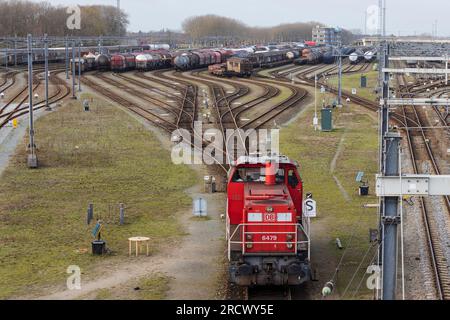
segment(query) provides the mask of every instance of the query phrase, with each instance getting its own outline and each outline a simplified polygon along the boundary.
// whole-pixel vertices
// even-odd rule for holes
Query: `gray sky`
[[[319,21],[332,26],[339,26],[350,29],[359,29],[364,30],[365,11],[368,6],[377,4],[379,0],[238,0],[227,0],[221,1],[211,0],[121,0],[121,7],[129,14],[131,31],[146,31],[167,28],[179,30],[184,19],[192,15],[217,14],[238,19],[251,26],[270,26],[282,23],[314,21]],[[433,21],[438,20],[438,35],[443,36],[450,36],[450,20],[446,16],[450,11],[450,1],[445,0],[387,0],[387,32],[402,35],[418,33],[431,33]],[[116,5],[116,0],[47,0],[51,3],[65,5],[74,4],[105,4]]]

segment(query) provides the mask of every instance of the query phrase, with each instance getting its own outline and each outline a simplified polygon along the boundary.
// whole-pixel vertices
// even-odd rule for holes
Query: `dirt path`
[[[330,174],[332,174],[333,178],[341,193],[344,198],[347,202],[351,202],[351,199],[344,187],[342,185],[338,178],[333,174],[336,168],[337,161],[344,149],[344,145],[347,129],[346,129],[343,134],[340,140],[338,147],[330,165]]]

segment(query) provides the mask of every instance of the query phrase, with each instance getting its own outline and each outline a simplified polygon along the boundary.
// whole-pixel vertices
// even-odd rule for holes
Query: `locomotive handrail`
[[[230,236],[229,219],[227,214],[227,230],[228,252],[228,259],[231,260],[231,244],[238,244],[242,246],[242,253],[245,254],[245,240],[232,240],[236,234],[238,230],[247,226],[294,226],[296,227],[295,231],[291,232],[288,231],[282,232],[258,231],[254,232],[246,232],[244,231],[243,235],[248,233],[253,234],[295,234],[295,241],[262,241],[264,242],[256,241],[252,241],[253,244],[282,244],[295,243],[295,252],[299,251],[298,250],[298,245],[306,243],[308,247],[308,260],[310,260],[310,238],[309,234],[307,230],[309,231],[309,225],[306,221],[306,231],[302,224],[296,223],[243,223],[239,224]],[[298,236],[298,229],[302,230],[307,240],[298,241],[297,234]]]

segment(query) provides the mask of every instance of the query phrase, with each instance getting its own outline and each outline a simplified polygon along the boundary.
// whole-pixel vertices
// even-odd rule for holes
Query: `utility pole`
[[[44,34],[44,50],[45,72],[45,102],[46,106],[45,110],[50,111],[51,111],[51,107],[50,107],[48,99],[49,99],[48,90],[49,92],[48,87],[49,83],[48,82],[49,71],[48,60],[48,43],[47,34]]]
[[[29,109],[29,152],[27,162],[29,168],[37,168],[38,164],[35,149],[34,137],[33,108],[33,69],[32,65],[33,61],[32,56],[32,38],[31,34],[28,34],[27,37],[28,64],[28,87]]]
[[[16,40],[17,36],[18,35],[15,35],[14,42],[14,65],[17,66],[17,38]]]
[[[69,57],[68,44],[68,40],[66,35],[65,44],[65,56],[66,74],[66,79],[69,80]]]
[[[8,46],[6,46],[5,51],[5,65],[7,71],[8,69],[8,61],[9,57],[8,50]]]
[[[445,78],[445,84],[448,85],[448,72],[447,74],[448,67],[449,57],[447,52],[445,55],[445,67],[446,71]]]
[[[317,76],[317,72],[315,75],[315,93],[314,97],[315,101],[314,102],[314,107],[315,109],[313,123],[315,132],[316,130],[317,132],[318,123],[317,106],[317,83],[318,79]]]
[[[339,53],[339,59],[338,76],[338,105],[339,107],[342,106],[342,50],[341,43],[339,43],[339,49],[338,47]]]
[[[101,54],[102,52],[102,48],[103,42],[101,34],[99,37],[98,48],[98,53]]]
[[[381,238],[380,249],[381,247],[382,281],[382,300],[395,300],[396,296],[397,256],[397,228],[401,221],[398,210],[399,201],[399,197],[382,197],[380,209]],[[399,176],[399,162],[400,134],[397,132],[389,132],[389,109],[388,105],[389,93],[389,83],[390,77],[388,72],[383,72],[382,97],[380,101],[381,107],[381,122],[380,131],[382,144],[381,149],[382,153],[381,158],[380,172],[385,176]],[[389,68],[389,46],[387,43],[384,47],[383,60],[384,58],[383,68]]]
[[[79,92],[83,91],[81,89],[81,41],[79,41],[78,46],[78,90]]]
[[[76,99],[75,88],[75,41],[72,41],[72,99]]]

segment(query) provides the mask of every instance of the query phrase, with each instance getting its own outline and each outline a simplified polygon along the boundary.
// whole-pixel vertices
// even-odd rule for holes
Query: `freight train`
[[[167,44],[144,44],[136,46],[120,46],[116,45],[112,46],[101,46],[101,52],[98,52],[100,47],[94,46],[88,46],[74,47],[76,56],[78,56],[78,52],[81,51],[81,56],[88,55],[86,54],[97,52],[97,54],[102,53],[110,55],[123,52],[141,52],[149,50],[167,50],[169,49]],[[22,48],[12,49],[11,48],[6,51],[6,49],[0,49],[0,66],[5,66],[6,62],[10,66],[16,63],[19,65],[27,64],[28,58],[28,54],[27,49]],[[64,62],[66,55],[66,51],[65,47],[48,48],[48,61],[52,63]],[[33,48],[32,57],[34,63],[39,64],[44,63],[44,50],[41,48]],[[72,49],[70,46],[68,52],[70,59],[72,56]]]
[[[298,285],[311,280],[309,220],[303,213],[303,185],[298,170],[298,164],[284,156],[252,156],[240,157],[231,167],[228,178],[226,224],[226,233],[230,282],[239,286]]]
[[[254,53],[241,54],[239,57],[233,57],[228,59],[226,63],[211,65],[208,69],[211,74],[218,76],[228,76],[249,77],[255,68],[271,68],[294,62],[293,61],[300,56],[299,50],[292,49],[278,50],[271,51],[258,51]]]

